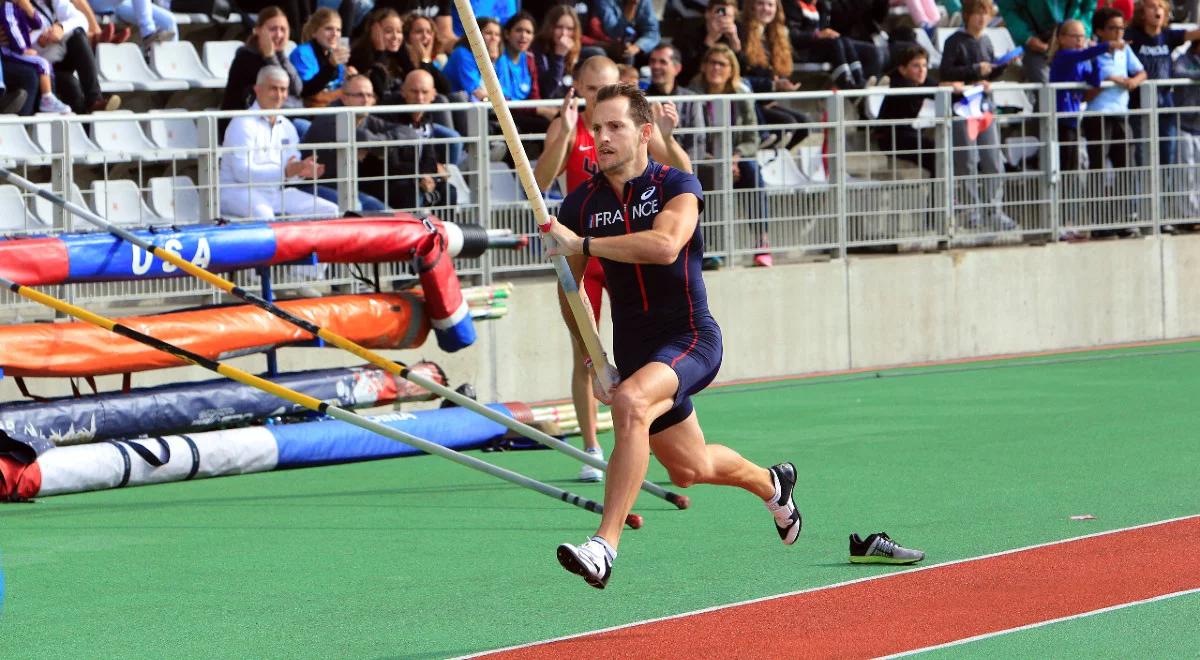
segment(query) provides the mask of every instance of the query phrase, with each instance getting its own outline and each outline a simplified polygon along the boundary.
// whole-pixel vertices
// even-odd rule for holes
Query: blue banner
[[[268,263],[276,252],[275,233],[265,222],[228,226],[192,226],[164,231],[135,231],[138,237],[207,270],[220,271]],[[70,280],[114,280],[181,276],[178,266],[168,263],[137,247],[106,233],[67,235],[61,237],[67,248]]]

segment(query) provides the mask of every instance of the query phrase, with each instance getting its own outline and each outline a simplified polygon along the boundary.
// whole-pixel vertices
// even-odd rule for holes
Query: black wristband
[[[583,238],[582,244],[582,248],[581,250],[583,255],[589,257],[591,256],[590,249],[590,243],[591,237],[589,236]]]

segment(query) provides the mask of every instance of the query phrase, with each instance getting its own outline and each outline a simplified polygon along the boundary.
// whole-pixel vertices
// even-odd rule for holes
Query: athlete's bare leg
[[[775,494],[770,471],[754,464],[726,446],[706,443],[694,411],[687,419],[650,437],[649,444],[656,458],[667,470],[673,484],[684,489],[695,484],[708,484],[734,486],[744,489],[765,500]]]
[[[653,361],[619,384],[612,401],[615,441],[609,461],[605,484],[604,511],[597,535],[604,538],[616,551],[625,519],[631,510],[647,471],[650,451],[649,428],[652,421],[672,408],[674,396],[679,386],[678,377],[669,366]]]
[[[591,374],[584,364],[584,353],[582,348],[573,341],[573,365],[571,381],[572,400],[577,417],[585,450],[599,448],[596,429],[597,419],[597,403],[593,395]]]

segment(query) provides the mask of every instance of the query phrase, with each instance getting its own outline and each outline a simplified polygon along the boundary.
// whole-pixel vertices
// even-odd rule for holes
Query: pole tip
[[[626,518],[626,523],[630,528],[635,529],[640,529],[643,524],[643,520],[642,515],[630,513]]]
[[[682,510],[690,508],[690,498],[685,495],[679,495],[673,493],[671,499],[672,503],[674,503],[678,509]]]

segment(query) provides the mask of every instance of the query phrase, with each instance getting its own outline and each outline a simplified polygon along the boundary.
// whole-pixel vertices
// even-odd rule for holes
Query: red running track
[[[1191,547],[1200,535],[1200,516],[1194,517],[1089,537],[781,597],[509,650],[486,656],[490,658],[636,657],[643,658],[801,657],[816,658],[881,656],[952,642],[1200,587],[1200,573],[1192,562],[1180,560],[1180,549]]]

